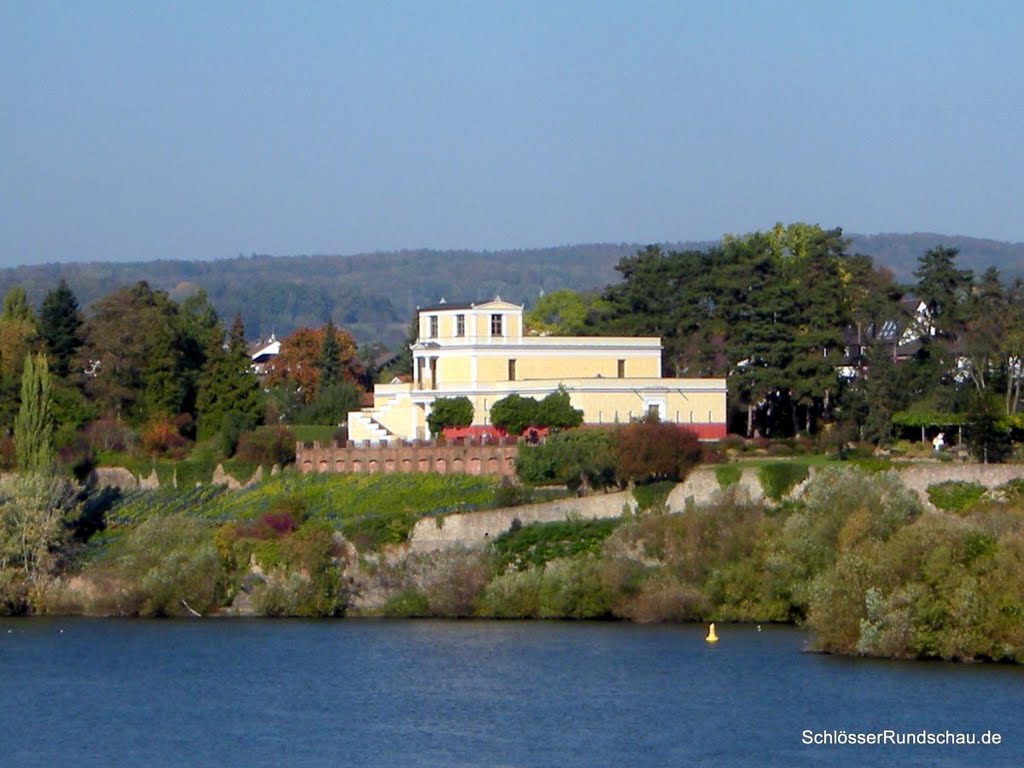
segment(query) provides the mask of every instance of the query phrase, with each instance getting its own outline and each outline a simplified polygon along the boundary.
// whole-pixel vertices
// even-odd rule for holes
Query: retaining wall
[[[414,552],[428,552],[456,545],[471,547],[482,545],[511,528],[517,519],[523,526],[531,523],[560,521],[568,519],[603,519],[619,517],[625,512],[635,513],[636,503],[629,491],[578,498],[569,498],[543,503],[482,512],[460,513],[420,519],[415,525],[410,540],[410,549]]]

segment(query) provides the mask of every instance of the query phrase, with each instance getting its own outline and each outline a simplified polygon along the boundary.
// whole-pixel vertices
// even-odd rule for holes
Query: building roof
[[[260,347],[251,353],[251,359],[256,362],[262,361],[271,357],[275,357],[280,354],[281,343],[272,335],[266,342],[262,342]]]
[[[448,302],[442,297],[437,304],[419,307],[417,307],[418,312],[453,310],[467,310],[497,303],[516,307],[521,309],[522,305],[517,304],[502,299],[500,295],[496,295],[494,299],[489,299],[465,302]]]

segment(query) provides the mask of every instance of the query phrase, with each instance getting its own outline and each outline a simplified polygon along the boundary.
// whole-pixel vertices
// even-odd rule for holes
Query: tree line
[[[983,460],[1005,457],[1013,430],[1021,427],[1021,361],[1024,356],[1024,292],[1021,281],[1005,282],[993,267],[979,276],[959,266],[957,249],[938,246],[919,256],[914,283],[901,283],[866,255],[853,253],[841,230],[794,224],[724,239],[712,246],[678,251],[652,246],[620,259],[617,269],[622,279],[596,292],[555,291],[540,298],[527,311],[528,329],[540,333],[596,335],[656,335],[662,338],[664,375],[688,377],[725,376],[729,383],[730,431],[751,436],[827,435],[839,444],[853,439],[885,444],[903,431],[964,430]],[[66,465],[88,465],[90,453],[121,448],[134,438],[155,454],[178,455],[193,441],[219,436],[224,456],[233,454],[243,434],[260,424],[340,424],[372,384],[378,345],[357,346],[353,333],[333,325],[299,328],[285,338],[280,354],[260,379],[252,371],[242,317],[225,324],[202,289],[178,301],[143,281],[108,292],[83,312],[72,289],[62,280],[34,308],[20,285],[7,291],[0,316],[0,465],[18,465],[17,443],[26,443],[21,462],[42,463],[52,457],[29,458],[29,435],[40,435]],[[513,422],[520,420],[523,402],[509,403]]]
[[[37,311],[28,303],[24,290],[16,286],[4,297],[0,326],[0,466],[44,470],[55,461],[78,471],[89,468],[98,453],[138,448],[153,456],[183,457],[193,442],[214,439],[224,457],[233,455],[243,435],[260,425],[317,424],[338,426],[350,410],[358,409],[369,380],[352,334],[330,322],[319,328],[299,328],[282,341],[281,352],[259,376],[254,371],[241,317],[225,325],[202,290],[178,302],[143,281],[111,292],[82,312],[73,291],[62,281],[45,295]],[[294,438],[275,442],[294,451]]]
[[[1020,427],[1020,396],[1024,350],[1024,282],[1004,282],[994,267],[977,276],[957,264],[958,250],[939,245],[919,256],[913,282],[901,283],[867,256],[851,252],[841,230],[794,224],[732,238],[705,249],[666,251],[654,245],[622,259],[616,267],[623,279],[601,291],[584,294],[564,290],[541,298],[527,314],[527,325],[538,332],[592,335],[654,335],[663,339],[663,375],[677,377],[728,377],[731,431],[749,436],[785,437],[825,433],[884,444],[908,427],[967,427],[989,459],[1004,454],[1010,430]]]

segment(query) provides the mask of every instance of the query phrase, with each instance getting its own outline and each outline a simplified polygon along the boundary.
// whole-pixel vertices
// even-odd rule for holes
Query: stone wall
[[[950,481],[975,482],[990,489],[995,488],[1015,479],[1024,479],[1024,464],[990,464],[922,462],[894,466],[901,481],[908,489],[914,491],[925,506],[931,508],[927,493],[928,486]],[[666,504],[670,512],[684,511],[687,500],[699,505],[709,503],[721,489],[713,468],[698,468],[670,493]],[[744,468],[738,486],[744,489],[751,499],[758,500],[765,498],[755,468]],[[808,479],[794,488],[788,496],[792,498],[798,497],[816,474],[816,468],[810,467]]]
[[[410,540],[410,549],[414,552],[428,552],[456,545],[471,547],[483,545],[511,528],[516,520],[521,524],[562,521],[568,519],[600,519],[613,518],[636,511],[636,502],[628,491],[608,494],[598,494],[581,498],[569,498],[549,502],[482,512],[460,513],[420,519],[415,525]]]
[[[927,496],[927,488],[932,485],[950,481],[973,482],[991,489],[1003,485],[1012,480],[1024,478],[1024,465],[1016,464],[930,463],[921,463],[908,466],[900,470],[900,478],[904,485],[917,493],[924,503],[930,505]]]
[[[317,442],[298,445],[296,449],[296,466],[302,473],[319,472],[390,473],[396,472],[415,473],[428,472],[477,475],[514,476],[518,446],[515,442],[487,443],[454,443],[420,441],[408,443],[376,446],[337,445],[323,446]]]

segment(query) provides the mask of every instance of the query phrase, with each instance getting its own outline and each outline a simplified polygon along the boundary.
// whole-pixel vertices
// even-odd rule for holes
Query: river
[[[385,621],[0,619],[0,766],[609,766],[986,766],[1024,765],[1024,670],[1018,667],[844,659],[804,653],[805,634],[793,628],[719,626],[720,643],[708,646],[699,626],[640,626],[621,623]],[[997,744],[808,744],[804,741],[902,737],[907,732],[917,739],[1000,738]]]

